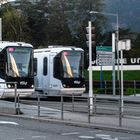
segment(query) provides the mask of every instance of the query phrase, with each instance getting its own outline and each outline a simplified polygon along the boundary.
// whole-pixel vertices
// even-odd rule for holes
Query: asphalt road
[[[5,117],[0,116],[0,140],[140,140],[140,135],[132,134],[128,133],[124,133],[109,131],[90,128],[86,128],[82,127],[67,125],[59,123],[54,123],[46,121],[41,121],[33,119],[16,118],[12,117]]]

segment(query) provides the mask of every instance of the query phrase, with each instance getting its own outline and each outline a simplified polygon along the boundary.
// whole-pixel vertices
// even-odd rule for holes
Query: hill
[[[105,8],[105,12],[114,13],[118,13],[119,17],[119,23],[121,27],[126,27],[130,28],[134,31],[139,31],[140,33],[140,26],[139,28],[140,22],[140,15],[139,17],[140,11],[140,0],[104,0],[106,5]]]

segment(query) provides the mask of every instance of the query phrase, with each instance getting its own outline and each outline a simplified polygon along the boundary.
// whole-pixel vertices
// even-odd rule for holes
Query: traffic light
[[[87,46],[89,46],[90,39],[91,41],[91,45],[92,47],[96,46],[96,38],[95,31],[95,27],[91,27],[90,29],[90,27],[86,27],[87,35],[86,33],[87,42]]]
[[[86,35],[87,41],[86,41],[88,48],[89,46],[89,52],[90,50],[89,54],[91,52],[92,61],[95,61],[96,59],[96,33],[95,35],[96,30],[95,32],[96,28],[94,26],[93,28],[91,24],[90,23],[88,27],[86,27],[87,34]]]

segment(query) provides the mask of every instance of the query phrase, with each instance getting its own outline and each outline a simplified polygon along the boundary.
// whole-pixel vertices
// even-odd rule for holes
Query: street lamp
[[[89,53],[89,98],[90,110],[90,114],[94,113],[93,112],[93,87],[92,72],[92,25],[91,21],[88,22],[87,33],[88,31],[87,37],[88,41]]]

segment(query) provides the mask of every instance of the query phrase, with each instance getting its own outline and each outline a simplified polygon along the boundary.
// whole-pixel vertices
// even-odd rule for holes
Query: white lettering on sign
[[[135,65],[133,64],[138,65],[140,65],[140,58],[124,58],[121,60],[121,59],[117,60],[119,59],[115,59],[115,63],[117,64],[122,62],[121,61],[122,61],[123,64],[128,65]],[[106,64],[108,60],[109,65],[110,63],[111,65],[111,60],[112,62],[111,58],[112,57],[108,55],[108,58],[106,55],[102,55],[101,57],[101,55],[97,55],[97,59],[92,62],[93,65],[96,64],[98,65],[99,62],[102,63],[105,61]]]

